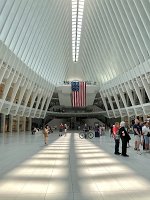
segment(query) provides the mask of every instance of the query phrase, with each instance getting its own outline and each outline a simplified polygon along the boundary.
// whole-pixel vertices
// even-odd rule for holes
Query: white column
[[[13,116],[11,115],[9,115],[9,132],[13,133],[12,132],[12,128],[13,122]]]
[[[113,113],[114,117],[116,117],[115,111],[113,105],[111,97],[108,90],[105,90],[106,95],[108,99],[109,103]]]
[[[1,114],[1,132],[4,133],[5,131],[5,114]]]
[[[31,131],[32,119],[33,118],[29,117],[28,130],[29,131]]]
[[[150,94],[149,85],[147,79],[143,77],[141,77],[141,80],[143,84],[145,90],[150,101]]]
[[[124,117],[121,117],[121,121],[124,121]]]
[[[107,105],[105,95],[104,97],[103,92],[100,92],[103,103],[107,113],[107,114],[109,118],[109,114],[108,107]]]
[[[132,124],[131,123],[131,119],[132,118],[128,117],[128,125]]]
[[[113,91],[113,95],[116,102],[116,104],[118,108],[121,118],[122,116],[121,109],[119,103],[119,101],[117,95],[117,90],[114,86]]]
[[[21,131],[19,130],[20,122],[20,116],[18,114],[17,119],[17,132]]]
[[[26,129],[26,117],[23,117],[23,130],[25,133]]]

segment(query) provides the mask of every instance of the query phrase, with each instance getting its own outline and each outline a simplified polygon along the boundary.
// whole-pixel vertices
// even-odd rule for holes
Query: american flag
[[[74,81],[72,82],[71,82],[72,98],[72,106],[75,107],[85,107],[86,105],[86,82],[82,82]]]

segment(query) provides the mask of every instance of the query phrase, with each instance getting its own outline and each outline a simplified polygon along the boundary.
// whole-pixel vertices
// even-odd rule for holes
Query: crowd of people
[[[67,124],[65,124],[61,123],[59,127],[59,136],[62,136],[63,134],[64,131],[64,136],[66,136],[67,131],[68,127]]]
[[[137,117],[134,121],[134,123],[131,128],[126,122],[122,121],[121,123],[117,122],[112,126],[111,127],[110,132],[110,136],[112,136],[114,138],[115,142],[115,150],[114,154],[119,155],[121,154],[122,156],[129,157],[129,156],[127,153],[127,148],[130,147],[129,141],[131,140],[130,134],[129,134],[132,129],[134,136],[134,150],[137,151],[138,154],[141,154],[141,149],[142,147],[144,151],[149,151],[150,149],[150,125],[149,121],[142,122],[141,123]],[[122,152],[119,151],[120,139],[122,142]]]
[[[48,143],[48,135],[52,132],[53,132],[51,127],[49,125],[45,125],[43,129],[44,141],[46,146]],[[64,131],[64,136],[66,136],[68,127],[67,124],[65,124],[61,123],[59,126],[59,136],[62,136],[63,134]]]
[[[95,125],[94,129],[95,133],[95,137],[99,137],[105,134],[105,126],[103,125],[97,125],[99,124]]]
[[[122,121],[121,123],[117,122],[113,125],[111,126],[110,131],[110,136],[114,138],[115,144],[115,149],[114,154],[119,155],[121,155],[125,157],[129,157],[129,155],[127,153],[127,148],[130,147],[130,139],[131,141],[130,133],[132,129],[132,131],[134,135],[134,150],[137,151],[138,154],[141,154],[141,150],[148,151],[149,153],[150,149],[150,122],[148,121],[142,122],[141,123],[137,117],[134,121],[134,125],[133,123],[131,127],[127,122]],[[45,145],[49,144],[48,143],[48,135],[52,132],[53,132],[52,128],[48,125],[45,125],[43,129],[44,141]],[[95,130],[95,137],[99,137],[104,134],[105,134],[105,127],[101,125],[95,125],[94,132]],[[66,136],[69,126],[66,124],[61,123],[59,126],[59,136]],[[87,133],[90,129],[91,130],[89,126],[86,123],[83,128],[83,130],[85,133],[85,139],[86,137],[86,131]],[[32,131],[33,136],[39,129],[35,128]],[[120,140],[122,144],[121,149],[121,154],[119,149],[119,147],[120,149]]]

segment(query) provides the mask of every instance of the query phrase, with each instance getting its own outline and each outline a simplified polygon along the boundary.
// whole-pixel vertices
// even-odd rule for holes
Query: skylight
[[[72,0],[72,50],[73,62],[77,62],[78,61],[79,53],[80,41],[82,25],[82,21],[84,5],[84,0]]]

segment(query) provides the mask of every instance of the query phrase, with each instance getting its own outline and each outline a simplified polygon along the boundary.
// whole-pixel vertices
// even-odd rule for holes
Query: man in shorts
[[[139,146],[140,148],[141,140],[141,133],[142,135],[141,130],[140,124],[138,119],[135,119],[135,125],[134,123],[133,128],[135,139],[135,146],[134,150],[137,150],[137,153],[140,154],[141,154],[140,150]]]

